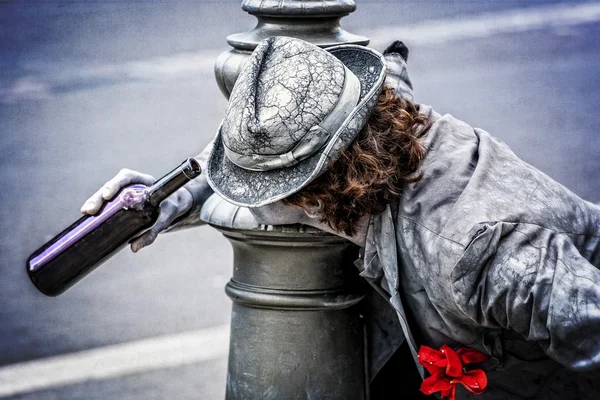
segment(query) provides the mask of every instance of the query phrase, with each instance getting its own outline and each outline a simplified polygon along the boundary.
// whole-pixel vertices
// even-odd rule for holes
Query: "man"
[[[428,371],[423,391],[451,398],[469,398],[473,392],[483,399],[555,398],[560,399],[597,398],[600,394],[600,215],[600,208],[584,201],[536,169],[521,161],[502,143],[487,133],[447,115],[441,116],[427,106],[413,104],[405,90],[409,85],[403,68],[406,52],[399,44],[386,58],[371,49],[349,45],[323,50],[297,39],[278,37],[261,42],[242,71],[233,89],[226,115],[207,157],[201,156],[207,175],[170,199],[154,228],[131,244],[134,251],[152,242],[162,229],[193,223],[211,188],[229,202],[250,208],[259,222],[270,224],[304,223],[344,237],[364,248],[360,274],[379,289],[396,311],[400,325],[415,360]],[[130,182],[151,183],[152,177],[124,170],[84,205],[82,211],[93,214],[102,202]],[[424,361],[438,356],[439,370]],[[386,78],[401,96],[383,85]]]

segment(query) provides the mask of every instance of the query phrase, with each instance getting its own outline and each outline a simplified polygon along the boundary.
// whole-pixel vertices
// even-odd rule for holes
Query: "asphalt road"
[[[227,104],[213,79],[211,58],[226,50],[225,35],[250,28],[254,20],[240,11],[238,2],[135,3],[126,2],[0,2],[0,283],[0,372],[16,363],[131,341],[225,325],[229,322],[230,302],[222,290],[231,273],[232,257],[228,242],[209,226],[164,235],[138,255],[124,250],[62,296],[50,299],[36,292],[25,274],[25,260],[31,252],[80,216],[78,210],[87,197],[123,166],[158,176],[201,149],[213,135]],[[469,32],[469,22],[485,20],[484,13],[506,20],[505,9],[534,13],[555,2],[385,2],[376,4],[358,1],[358,11],[344,19],[344,28],[355,33],[405,40],[411,49],[409,65],[417,100],[492,132],[520,156],[588,200],[600,202],[600,112],[600,16],[574,23],[557,16],[557,22],[546,26],[521,23],[482,35],[479,31],[435,41],[433,30],[421,29],[429,19],[440,20],[439,29],[456,22],[464,24],[463,32]],[[21,399],[214,399],[224,397],[226,359],[222,358],[91,382],[84,382],[12,396]],[[392,35],[396,27],[415,26],[403,38]]]

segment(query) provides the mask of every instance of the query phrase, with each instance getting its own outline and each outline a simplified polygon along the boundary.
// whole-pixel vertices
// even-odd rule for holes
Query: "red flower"
[[[419,350],[418,357],[419,362],[431,375],[422,382],[420,389],[426,396],[439,391],[441,396],[449,398],[451,400],[455,400],[457,384],[461,384],[468,390],[475,394],[481,394],[487,385],[487,377],[484,371],[480,369],[473,369],[467,370],[464,365],[483,362],[489,357],[485,354],[470,348],[460,348],[456,351],[444,344],[439,351],[426,346],[421,346]]]

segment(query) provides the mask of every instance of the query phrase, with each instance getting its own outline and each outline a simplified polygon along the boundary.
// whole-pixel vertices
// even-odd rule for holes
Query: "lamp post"
[[[356,9],[355,1],[350,0],[243,0],[241,9],[258,18],[257,26],[250,31],[231,35],[226,39],[232,49],[221,54],[217,59],[215,65],[215,73],[217,82],[224,95],[228,98],[239,73],[242,63],[255,48],[260,41],[271,36],[290,36],[305,40],[321,47],[328,47],[340,44],[355,44],[366,45],[370,42],[368,38],[352,34],[344,30],[340,25],[340,19]]]
[[[250,399],[368,399],[365,326],[360,311],[360,301],[364,296],[353,261],[357,258],[357,247],[344,239],[307,226],[266,226],[258,224],[247,209],[234,206],[213,195],[202,208],[201,218],[224,234],[231,242],[234,253],[234,269],[232,278],[226,287],[226,292],[233,301],[226,395],[227,400]],[[242,9],[259,19],[254,30],[229,36],[227,40],[232,49],[220,55],[215,63],[215,75],[221,91],[228,97],[244,61],[262,39],[276,35],[297,37],[323,47],[349,43],[367,45],[367,38],[351,34],[340,28],[340,19],[356,9],[353,0],[243,0]]]

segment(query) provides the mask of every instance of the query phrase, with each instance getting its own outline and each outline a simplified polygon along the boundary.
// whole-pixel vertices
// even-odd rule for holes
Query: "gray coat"
[[[434,123],[423,140],[427,153],[422,166],[424,179],[407,187],[401,199],[371,219],[364,255],[362,275],[384,290],[395,309],[414,353],[422,345],[438,348],[443,344],[472,347],[491,356],[482,368],[488,373],[489,387],[478,399],[599,399],[600,392],[600,208],[583,200],[555,181],[518,158],[506,145],[483,130],[474,128],[450,115],[441,116],[425,105],[420,107],[421,112],[430,116]],[[456,398],[469,398],[470,393],[460,389]]]
[[[420,344],[438,348],[443,344],[473,347],[491,356],[482,367],[488,374],[489,387],[475,399],[600,399],[600,212],[600,208],[581,199],[547,176],[521,160],[505,145],[483,130],[474,128],[450,115],[441,116],[427,106],[420,106],[420,110],[435,122],[422,141],[428,150],[422,166],[424,179],[407,187],[402,198],[371,219],[362,259],[356,263],[362,274],[384,297],[369,296],[369,370],[373,377],[406,337],[414,356]],[[400,96],[412,100],[412,87],[406,69],[407,48],[400,42],[395,42],[386,51],[387,72],[386,85],[395,88]],[[200,207],[211,192],[204,181],[197,179],[187,185],[195,198],[194,207],[174,228],[200,224]],[[471,394],[459,387],[457,398],[470,398]],[[199,157],[203,162],[210,150],[210,144]]]

